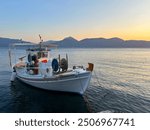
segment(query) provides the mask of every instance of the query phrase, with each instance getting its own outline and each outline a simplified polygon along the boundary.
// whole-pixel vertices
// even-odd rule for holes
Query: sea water
[[[61,55],[61,57],[65,57],[67,52],[69,59],[69,67],[76,65],[82,65],[86,67],[88,62],[94,64],[94,69],[89,87],[83,96],[77,95],[77,94],[57,92],[47,91],[35,88],[27,85],[17,80],[12,84],[10,82],[11,70],[9,61],[8,48],[0,48],[0,112],[99,112],[103,111],[116,112],[130,112],[134,113],[145,112],[150,112],[150,49],[86,49],[61,49],[58,51],[52,50],[53,56],[57,57],[59,52]],[[20,56],[24,55],[24,50],[17,50],[18,54],[14,60],[15,61]]]

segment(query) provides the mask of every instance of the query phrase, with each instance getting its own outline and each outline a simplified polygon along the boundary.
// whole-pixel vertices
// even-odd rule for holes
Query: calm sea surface
[[[10,82],[11,70],[9,66],[8,49],[4,48],[0,48],[0,112],[99,112],[103,111],[118,112],[132,112],[136,113],[143,112],[150,112],[150,49],[61,49],[60,52],[63,56],[67,52],[69,56],[69,66],[78,65],[82,65],[87,66],[87,63],[90,62],[94,63],[94,70],[90,85],[87,90],[83,97],[82,96],[75,94],[55,92],[47,91],[39,89],[34,88],[23,83],[17,80],[12,84]],[[23,51],[18,49],[18,56],[23,56]],[[52,51],[54,56],[56,56],[56,52]]]

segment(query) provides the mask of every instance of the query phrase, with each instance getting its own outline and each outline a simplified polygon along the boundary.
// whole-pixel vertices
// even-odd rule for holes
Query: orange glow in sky
[[[1,3],[0,14],[1,18],[0,23],[0,37],[6,37],[26,40],[28,41],[39,42],[39,38],[38,35],[41,34],[44,40],[60,40],[66,37],[71,36],[79,40],[86,38],[98,38],[102,37],[107,38],[118,37],[127,40],[131,39],[138,40],[150,40],[150,0],[43,0],[22,0],[20,1],[16,0],[10,1],[6,0]]]

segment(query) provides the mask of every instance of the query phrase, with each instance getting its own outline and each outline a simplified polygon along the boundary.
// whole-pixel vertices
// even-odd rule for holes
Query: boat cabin
[[[27,57],[28,61],[26,62],[29,62],[37,60],[40,62],[46,62],[47,59],[47,62],[50,57],[50,50],[43,48],[35,48],[33,49],[27,49],[26,52]]]
[[[49,70],[50,72],[51,67],[50,54],[50,50],[49,50],[46,48],[31,48],[33,49],[28,49],[26,50],[27,62],[27,70],[29,74],[39,74],[41,73],[42,74],[47,72],[43,72],[44,70],[48,72]]]

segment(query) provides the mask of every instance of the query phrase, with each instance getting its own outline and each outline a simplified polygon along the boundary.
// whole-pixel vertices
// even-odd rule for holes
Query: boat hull
[[[82,95],[85,91],[89,85],[89,84],[91,77],[91,72],[86,72],[88,73],[82,74],[71,76],[66,78],[66,77],[49,78],[35,79],[34,77],[33,79],[29,78],[22,77],[18,75],[17,74],[17,78],[21,80],[23,82],[37,88],[48,90],[57,91],[70,92],[77,93]]]

